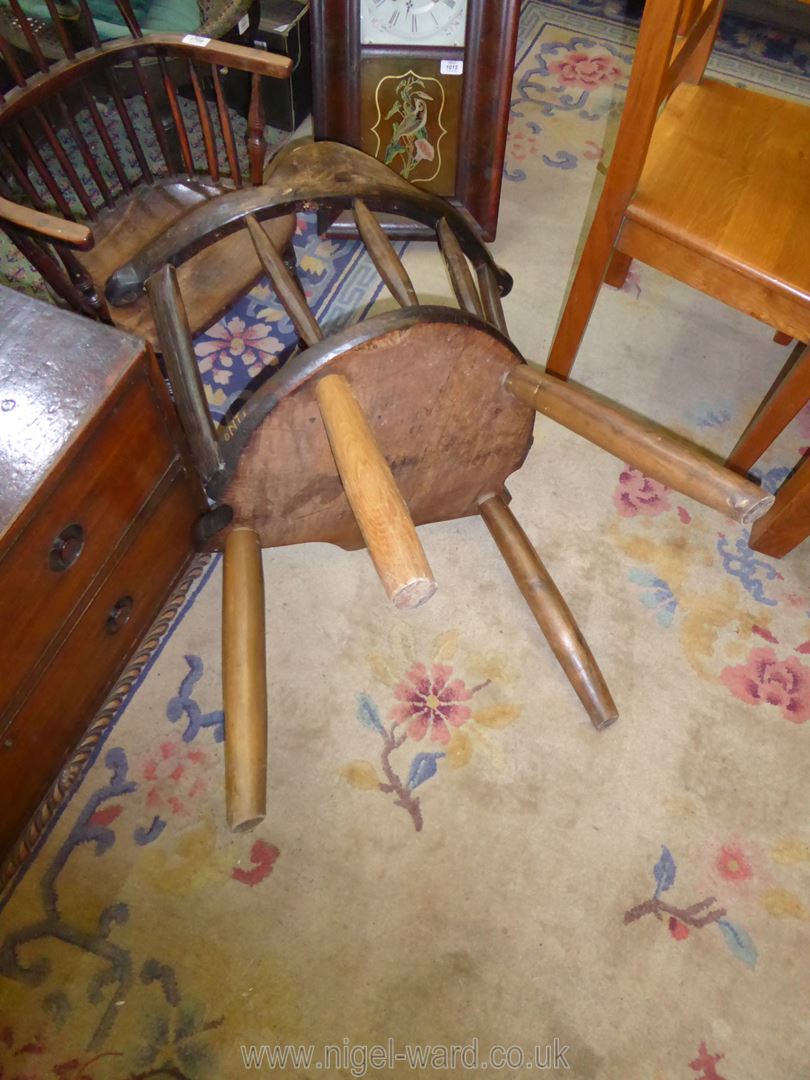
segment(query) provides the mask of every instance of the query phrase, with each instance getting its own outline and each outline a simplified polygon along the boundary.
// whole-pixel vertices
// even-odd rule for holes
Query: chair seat
[[[222,194],[226,189],[203,177],[187,180],[165,180],[139,186],[129,198],[123,199],[110,211],[103,214],[93,228],[95,247],[77,255],[102,295],[109,275],[132,258],[150,241],[167,230],[177,219],[202,202]],[[251,288],[263,272],[248,232],[244,229],[208,246],[177,269],[180,286],[187,299],[190,328],[193,335],[210,325],[233,303],[234,298]],[[114,324],[155,344],[157,336],[148,298],[144,296],[127,307],[109,307]],[[288,216],[269,220],[263,227],[280,250],[286,250],[295,229],[295,217]]]
[[[627,218],[799,302],[810,305],[810,107],[709,79],[699,84],[683,84],[674,91],[657,122],[645,166],[635,195],[627,211]]]

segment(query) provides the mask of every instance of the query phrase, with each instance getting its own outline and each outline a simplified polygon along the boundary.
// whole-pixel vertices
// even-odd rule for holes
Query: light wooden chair
[[[810,106],[703,77],[723,10],[723,0],[647,0],[618,136],[601,197],[549,353],[546,370],[565,379],[569,375],[603,281],[620,288],[634,258],[767,323],[789,339],[810,339]],[[729,457],[728,464],[741,471],[748,468],[803,406],[810,394],[810,350],[799,354],[788,376],[778,380]]]
[[[196,530],[199,547],[224,550],[223,663],[228,821],[235,830],[252,827],[265,813],[267,732],[262,549],[313,541],[367,548],[387,594],[397,608],[413,608],[429,600],[437,586],[415,526],[473,515],[481,515],[515,581],[595,727],[604,728],[618,717],[614,701],[571,613],[509,506],[504,482],[521,465],[530,446],[535,411],[543,414],[657,479],[747,524],[756,520],[772,506],[773,497],[691,445],[587,391],[528,366],[507,336],[500,296],[511,280],[495,263],[468,219],[450,204],[414,187],[382,164],[352,148],[321,141],[285,147],[276,158],[262,188],[229,194],[212,207],[200,207],[112,277],[107,291],[119,303],[135,300],[148,291],[176,404],[211,505]],[[224,428],[215,429],[209,417],[175,272],[210,239],[230,232],[249,234],[278,297],[298,332],[302,349],[252,392]],[[399,308],[324,335],[292,273],[257,220],[300,210],[353,211],[359,235]],[[423,304],[374,211],[410,218],[433,228],[458,306]]]

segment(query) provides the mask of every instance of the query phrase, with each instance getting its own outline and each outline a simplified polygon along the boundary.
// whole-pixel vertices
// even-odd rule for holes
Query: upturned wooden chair
[[[549,353],[546,370],[564,379],[569,376],[603,281],[620,288],[634,258],[765,322],[789,340],[810,341],[810,106],[706,78],[703,74],[715,40],[724,0],[647,0],[617,140],[599,202]],[[729,456],[728,465],[746,471],[810,398],[810,351],[803,350],[787,375],[779,378]]]
[[[94,46],[76,54],[53,1],[46,0],[67,59],[49,65],[32,26],[16,0],[9,1],[39,71],[27,80],[9,41],[0,35],[0,51],[18,85],[0,101],[0,227],[41,275],[57,301],[87,315],[110,322],[154,342],[155,332],[147,302],[111,310],[103,296],[109,276],[155,237],[161,235],[196,206],[213,203],[223,193],[262,183],[266,152],[260,79],[289,77],[292,64],[288,58],[203,38],[170,34],[143,36],[127,0],[115,0],[133,36],[101,44],[85,0],[76,0]],[[215,242],[182,269],[181,278],[193,331],[209,325],[258,278],[262,267],[245,232]],[[221,64],[252,73],[245,176],[220,77]],[[181,64],[189,79],[202,145],[193,145],[168,64]],[[291,243],[294,219],[276,218],[269,227],[274,241],[285,253]],[[213,85],[216,106],[212,109],[203,91],[203,78]],[[149,120],[136,128],[130,110],[139,106]],[[137,98],[124,98],[123,79],[138,88]]]
[[[509,506],[504,482],[521,465],[530,446],[535,412],[540,412],[665,483],[743,522],[757,520],[774,498],[697,449],[589,392],[527,365],[507,336],[500,296],[512,279],[494,263],[469,219],[450,204],[419,190],[361,151],[331,143],[303,144],[281,150],[261,189],[233,193],[197,211],[119,272],[108,287],[119,303],[138,298],[147,287],[179,414],[212,507],[196,527],[199,547],[224,550],[223,653],[228,821],[233,829],[251,828],[265,813],[267,731],[262,548],[317,541],[368,550],[388,596],[397,608],[414,608],[429,600],[437,586],[415,526],[477,514],[483,518],[532,612],[596,728],[604,728],[618,717],[614,701],[571,613]],[[300,351],[263,383],[219,431],[211,424],[175,271],[211,237],[227,231],[246,230],[301,341]],[[258,220],[301,210],[353,211],[359,235],[399,307],[324,336],[294,276]],[[423,305],[374,212],[394,213],[433,228],[458,306]]]

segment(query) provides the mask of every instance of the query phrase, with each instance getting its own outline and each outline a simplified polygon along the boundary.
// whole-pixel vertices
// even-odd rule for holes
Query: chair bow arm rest
[[[196,43],[193,39],[194,35],[177,36],[177,44],[183,46],[184,51],[190,52],[194,59],[204,62],[214,62],[221,65],[271,78],[286,80],[290,77],[293,70],[293,60],[283,55],[241,45],[210,39],[207,44],[201,44],[205,39],[199,38]],[[146,36],[143,40],[147,44],[153,36]]]
[[[84,250],[93,247],[93,238],[91,230],[84,225],[26,207],[0,196],[0,224],[6,224],[18,228],[47,240],[65,244]]]

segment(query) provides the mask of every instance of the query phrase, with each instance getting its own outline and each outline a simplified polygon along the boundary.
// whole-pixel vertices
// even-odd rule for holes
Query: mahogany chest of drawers
[[[206,503],[190,464],[174,410],[151,350],[137,338],[3,288],[0,292],[0,854],[13,844],[193,555],[192,528]]]

